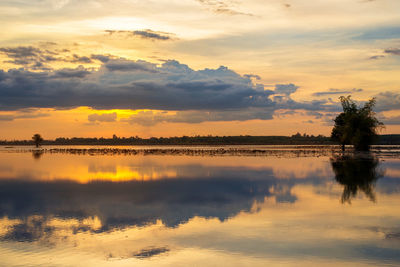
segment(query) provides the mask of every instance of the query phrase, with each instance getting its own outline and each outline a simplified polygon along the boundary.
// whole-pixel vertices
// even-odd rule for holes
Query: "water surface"
[[[284,149],[285,153],[241,154],[221,154],[189,156],[184,153],[176,155],[162,154],[115,154],[87,153],[83,154],[57,153],[2,147],[0,153],[0,265],[9,266],[254,266],[278,265],[297,266],[313,265],[336,266],[340,265],[355,266],[396,266],[400,264],[400,160],[397,153],[380,153],[344,156],[330,151],[306,153]]]

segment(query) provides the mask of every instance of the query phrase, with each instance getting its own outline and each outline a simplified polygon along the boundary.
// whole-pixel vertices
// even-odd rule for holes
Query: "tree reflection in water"
[[[383,176],[384,172],[383,170],[379,168],[379,160],[371,154],[354,154],[352,155],[342,155],[331,158],[331,163],[335,176],[336,181],[344,186],[341,202],[344,203],[351,203],[351,199],[357,196],[358,191],[363,191],[368,198],[375,203],[376,199],[374,189],[376,181]]]
[[[42,156],[44,153],[44,151],[42,150],[33,150],[32,152],[32,156],[35,160],[39,160]]]

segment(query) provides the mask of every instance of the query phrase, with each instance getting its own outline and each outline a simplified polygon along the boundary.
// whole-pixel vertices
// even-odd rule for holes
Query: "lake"
[[[398,149],[376,149],[370,154],[343,154],[330,148],[298,147],[241,146],[237,147],[134,147],[75,147],[71,148],[55,147],[35,150],[27,147],[0,147],[0,266],[267,266],[400,266],[400,154]]]

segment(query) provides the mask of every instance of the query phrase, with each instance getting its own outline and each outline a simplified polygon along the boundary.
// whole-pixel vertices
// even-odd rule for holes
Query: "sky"
[[[194,135],[289,135],[297,133],[330,135],[334,118],[341,110],[339,97],[349,95],[361,105],[376,96],[376,116],[387,125],[380,133],[387,134],[400,133],[400,4],[399,0],[246,0],[151,0],[0,0],[0,78],[0,139],[30,139],[34,133],[39,133],[46,139],[61,137],[90,137],[133,136],[148,137]]]

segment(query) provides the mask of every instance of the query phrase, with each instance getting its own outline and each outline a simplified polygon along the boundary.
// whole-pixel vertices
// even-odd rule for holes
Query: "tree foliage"
[[[376,98],[371,99],[361,107],[357,107],[356,103],[352,100],[350,96],[345,97],[341,95],[340,100],[344,111],[338,115],[334,120],[335,124],[331,134],[332,139],[344,145],[350,144],[354,146],[355,150],[362,151],[368,151],[372,143],[377,136],[378,130],[383,127],[383,123],[376,118],[373,109],[376,103]]]
[[[41,136],[40,134],[34,134],[32,138],[32,139],[34,142],[37,148],[38,146],[39,148],[40,143],[44,141],[44,140]]]

